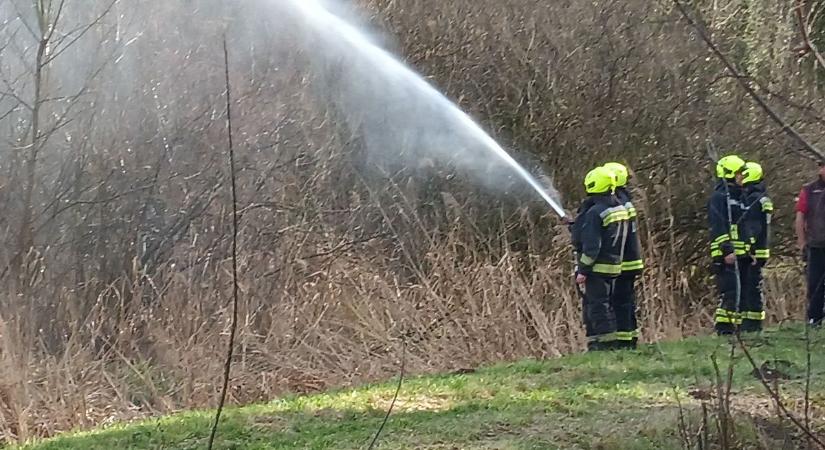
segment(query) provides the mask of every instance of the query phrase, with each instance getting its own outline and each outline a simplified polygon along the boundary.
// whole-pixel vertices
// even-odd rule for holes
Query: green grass
[[[383,449],[549,449],[558,448],[607,449],[654,449],[683,448],[679,435],[680,411],[684,413],[690,429],[698,429],[699,401],[691,397],[691,392],[709,392],[716,376],[710,358],[715,354],[726,373],[730,346],[725,339],[710,337],[642,347],[639,351],[573,355],[548,361],[527,361],[484,368],[470,374],[417,377],[405,381],[394,412],[377,447]],[[268,404],[226,410],[216,449],[364,449],[379,426],[396,387],[391,382],[309,396],[285,398]],[[212,417],[212,411],[187,413],[131,424],[116,425],[100,430],[76,433],[16,448],[20,450],[159,449],[204,449]],[[759,364],[777,359],[791,362],[783,369],[792,379],[781,383],[785,397],[801,396],[805,370],[804,331],[799,327],[768,331],[750,344]],[[734,405],[743,404],[737,416],[737,438],[742,448],[755,444],[759,434],[747,410],[749,402],[763,405],[755,410],[764,414],[766,396],[747,361],[737,351],[734,368]],[[821,382],[825,361],[815,355],[813,368],[814,398],[822,398],[825,391]],[[814,347],[820,347],[825,335],[816,334]]]

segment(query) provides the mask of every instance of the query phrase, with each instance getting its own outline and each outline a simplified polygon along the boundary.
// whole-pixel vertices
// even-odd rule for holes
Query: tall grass
[[[242,300],[237,353],[229,399],[236,404],[265,401],[289,392],[310,392],[390,377],[395,373],[401,340],[408,341],[408,368],[415,373],[444,372],[504,360],[553,357],[583,349],[580,302],[571,284],[571,263],[564,229],[529,229],[530,234],[556,234],[552,250],[544,254],[505,250],[496,258],[477,250],[478,244],[469,242],[464,226],[460,223],[442,235],[431,234],[420,258],[407,253],[397,239],[378,239],[345,248],[311,260],[289,259],[301,245],[297,236],[282,236],[279,246],[284,255],[274,267],[271,255],[245,247],[240,260]],[[212,405],[220,384],[222,346],[228,326],[229,262],[221,260],[184,270],[164,266],[152,279],[137,272],[105,286],[87,282],[87,292],[54,291],[54,312],[42,329],[33,330],[29,325],[39,320],[23,301],[9,302],[0,319],[0,436],[8,442],[116,421]],[[648,271],[639,283],[639,312],[643,341],[675,339],[710,329],[713,305],[711,286],[700,287],[688,305],[681,302],[690,274],[658,258],[656,236],[647,236]],[[768,273],[766,282],[771,322],[802,317],[799,274],[780,267]],[[495,243],[507,248],[505,233]],[[94,298],[89,307],[81,308],[84,298]],[[190,257],[208,259],[208,254]]]
[[[552,357],[584,349],[580,301],[573,287],[568,233],[526,200],[514,182],[491,189],[424,158],[402,166],[368,149],[355,118],[336,108],[329,81],[309,70],[299,28],[273,28],[283,49],[267,33],[246,44],[257,63],[232,69],[238,79],[239,193],[242,208],[240,260],[241,318],[229,401],[239,404],[268,400],[288,392],[306,392],[388,378],[396,372],[401,341],[408,344],[407,368],[416,373],[451,371],[494,361]],[[24,204],[19,143],[30,128],[25,108],[6,119],[9,160],[0,170],[0,232],[5,242],[19,242],[23,208],[37,207],[37,235],[30,249],[0,245],[0,441],[12,441],[181,409],[212,406],[219,386],[231,288],[223,158],[224,126],[214,104],[223,92],[223,74],[212,67],[211,41],[218,16],[193,19],[189,3],[145,2],[154,29],[180,29],[181,38],[169,41],[164,33],[142,33],[135,59],[145,71],[133,97],[119,97],[104,80],[89,84],[91,91],[110,100],[89,99],[89,107],[65,124],[77,137],[48,139],[40,156],[35,204]],[[619,158],[634,168],[647,269],[638,284],[642,341],[670,340],[711,330],[715,283],[708,273],[703,206],[711,178],[703,139],[714,136],[721,147],[764,162],[777,208],[777,250],[791,249],[792,199],[804,181],[802,162],[739,94],[737,89],[668,9],[644,0],[607,2],[409,1],[363,0],[376,24],[398,37],[397,51],[508,147],[551,173],[571,204],[587,167]],[[814,138],[821,134],[819,86],[799,58],[780,50],[769,58],[756,51],[741,57],[762,75],[792,119]],[[712,2],[701,2],[716,36],[728,46],[740,46],[744,32],[749,50],[787,47],[790,4],[760,0],[765,11],[731,17]],[[803,317],[804,301],[798,260],[773,261],[765,282],[770,323]],[[49,117],[61,117],[56,89],[43,103]],[[140,7],[129,4],[129,16],[140,18]],[[54,69],[48,76],[60,85],[62,73]]]

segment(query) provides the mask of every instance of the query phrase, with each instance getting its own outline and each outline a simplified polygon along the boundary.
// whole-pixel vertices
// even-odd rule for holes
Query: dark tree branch
[[[232,210],[232,275],[233,286],[232,309],[232,318],[228,343],[227,355],[224,368],[223,381],[220,397],[209,439],[207,449],[212,450],[217,433],[221,415],[225,402],[230,378],[234,347],[234,343],[237,330],[239,299],[239,290],[237,260],[238,227],[237,192],[235,172],[235,159],[233,141],[231,113],[231,87],[229,73],[229,57],[226,39],[224,35],[223,48],[224,52],[226,93],[225,91],[227,109],[226,114],[226,121],[228,138]]]
[[[786,123],[755,91],[746,78],[720,50],[707,33],[705,27],[692,18],[685,7],[680,0],[672,0],[677,8],[688,23],[692,26],[714,54],[725,66],[735,78],[739,84],[748,94],[764,111],[772,120],[778,124],[785,133],[802,145],[802,150],[806,156],[818,161],[825,162],[825,155],[796,131],[793,127]]]
[[[44,65],[47,65],[63,53],[95,26],[112,10],[114,6],[119,0],[113,0],[104,10],[103,12],[90,23],[85,26],[77,35],[60,49],[58,49],[45,60]],[[62,44],[66,37],[59,39],[58,45]]]
[[[41,39],[38,35],[30,25],[24,20],[24,16],[20,10],[16,2],[12,1],[10,3],[14,8],[17,15],[24,27],[28,30],[32,37],[35,41],[39,41]]]
[[[401,359],[400,363],[399,378],[393,398],[389,406],[385,416],[382,422],[370,444],[367,450],[373,450],[375,447],[382,432],[386,425],[393,410],[402,387],[405,374],[406,364],[406,340],[402,340]]]
[[[811,440],[817,444],[820,448],[825,449],[825,442],[799,419],[785,407],[777,391],[772,388],[765,379],[760,368],[742,339],[740,334],[736,332],[736,339],[739,345],[750,364],[760,376],[758,378],[776,406],[779,410],[784,415],[801,431]]]
[[[825,59],[810,38],[809,25],[803,13],[803,9],[804,5],[802,0],[797,0],[795,11],[798,21],[801,35],[802,35],[805,45],[814,56],[819,66],[823,69],[825,69]]]

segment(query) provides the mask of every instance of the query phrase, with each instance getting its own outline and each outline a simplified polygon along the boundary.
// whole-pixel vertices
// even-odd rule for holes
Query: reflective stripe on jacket
[[[581,206],[573,227],[573,243],[579,255],[577,273],[588,274],[592,273],[610,277],[614,277],[620,275],[622,271],[622,255],[624,246],[626,242],[629,220],[628,211],[613,194],[601,194],[588,197]]]

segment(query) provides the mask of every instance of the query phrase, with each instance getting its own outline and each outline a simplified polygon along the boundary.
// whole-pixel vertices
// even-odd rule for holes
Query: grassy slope
[[[549,361],[528,361],[482,369],[470,374],[420,377],[406,381],[379,448],[388,449],[539,449],[558,448],[643,449],[682,448],[678,430],[681,402],[691,429],[699,427],[699,401],[692,398],[691,392],[708,392],[715,377],[710,355],[716,354],[726,372],[729,347],[722,338],[698,338],[676,343],[646,346],[637,352],[618,352],[607,354],[582,354]],[[264,405],[229,410],[222,425],[217,449],[364,449],[381,421],[396,386],[391,383],[304,397],[288,398]],[[31,450],[74,449],[204,449],[212,412],[193,412],[92,432],[69,435],[19,448]],[[759,363],[776,358],[794,363],[787,371],[795,380],[782,383],[787,397],[801,396],[805,368],[804,333],[800,327],[766,332],[751,348]],[[743,412],[748,409],[769,418],[771,408],[747,361],[738,357],[734,372],[734,405],[740,405],[738,436],[741,445],[759,440],[754,421]],[[825,372],[825,359],[814,355],[813,380],[820,380]],[[814,381],[815,398],[820,399],[825,383]],[[825,335],[818,334],[813,338],[820,342]]]

